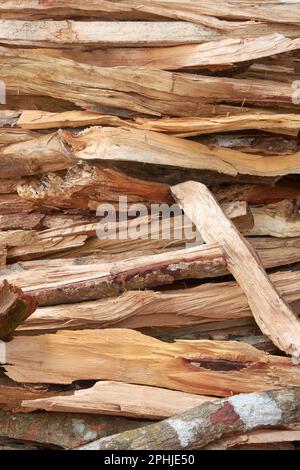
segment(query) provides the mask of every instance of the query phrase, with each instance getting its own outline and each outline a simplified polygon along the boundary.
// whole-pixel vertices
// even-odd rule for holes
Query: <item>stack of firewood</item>
[[[298,137],[300,125],[300,1],[152,0],[40,0],[0,1],[0,291],[0,449],[74,448],[85,449],[296,449],[300,442],[300,198],[300,153]],[[169,218],[151,216],[153,207],[178,208]],[[115,209],[115,218],[106,222],[105,207]],[[129,236],[129,221],[138,236]],[[119,205],[126,198],[125,211]]]

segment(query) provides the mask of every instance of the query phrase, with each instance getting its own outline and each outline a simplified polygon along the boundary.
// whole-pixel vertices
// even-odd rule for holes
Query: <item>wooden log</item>
[[[13,261],[18,261],[24,259],[32,259],[64,250],[71,246],[75,247],[80,246],[90,237],[98,235],[99,239],[103,238],[106,239],[105,222],[100,228],[99,219],[96,223],[80,224],[80,221],[73,223],[69,226],[41,231],[38,234],[34,233],[35,237],[34,243],[30,243],[16,244],[9,248],[8,258]],[[166,219],[162,225],[156,216],[148,215],[128,222],[125,218],[125,223],[115,224],[117,235],[117,229],[121,230],[119,234],[120,239],[127,239],[139,237],[144,238],[155,238],[155,231],[159,234],[162,226],[165,226],[165,233],[162,227],[162,236],[167,237],[171,231],[167,226],[172,225],[174,234],[177,234],[178,239],[185,237],[185,234],[192,232],[190,236],[192,238],[196,235],[192,230],[191,224],[180,216],[174,217],[172,221]],[[224,203],[224,209],[227,215],[234,220],[241,231],[249,231],[253,226],[253,218],[247,203],[244,202]],[[158,193],[156,197],[159,197],[159,189],[163,195],[163,190],[169,188],[150,184],[144,188],[142,182],[136,182],[136,189],[131,191],[146,194],[148,188],[148,197],[151,198],[151,190],[157,190]],[[125,178],[122,183],[127,186],[131,181]],[[117,240],[118,237],[111,232],[111,238]],[[138,226],[141,230],[136,235],[135,230]],[[113,229],[113,222],[111,221],[110,229]],[[150,218],[153,224],[149,228]],[[94,204],[94,208],[98,208],[98,204]],[[4,241],[8,238],[4,233]],[[110,176],[109,172],[105,175],[106,177]],[[167,192],[165,190],[165,196],[160,197],[166,197]],[[118,174],[113,175],[114,179]],[[103,210],[107,211],[107,206]],[[122,174],[119,179],[122,180]]]
[[[211,397],[204,397],[196,395],[159,388],[127,384],[126,383],[101,381],[97,383],[91,388],[75,391],[73,395],[67,396],[53,396],[48,398],[26,399],[22,402],[23,409],[66,412],[70,412],[116,416],[126,416],[141,419],[158,420],[166,418],[182,412],[208,401],[215,400]]]
[[[118,202],[120,196],[126,194],[129,203],[151,203],[160,202],[171,203],[172,199],[170,193],[168,185],[160,183],[150,182],[129,177],[124,174],[108,168],[101,168],[93,167],[87,164],[73,166],[64,176],[53,174],[46,175],[40,180],[28,185],[23,185],[17,189],[19,196],[40,206],[51,208],[60,208],[65,209],[72,208],[96,210],[101,202]]]
[[[181,329],[195,328],[196,325],[211,325],[211,329],[221,328],[223,322],[232,322],[244,319],[251,323],[252,315],[246,297],[236,282],[230,282],[207,283],[191,288],[156,292],[152,290],[125,292],[116,298],[107,298],[99,300],[38,308],[36,312],[23,324],[17,330],[16,334],[35,334],[66,329],[115,328],[131,328],[135,329],[150,328],[152,334],[158,335],[160,331],[168,329],[167,335],[171,335],[170,329],[174,329],[172,335],[178,337],[185,332]],[[300,272],[283,271],[270,274],[271,280],[287,303],[293,305],[296,312],[300,314],[299,304],[300,296]],[[26,272],[21,272],[17,274],[22,285],[22,277],[26,279]],[[198,337],[202,330],[205,333],[205,328],[199,328]],[[42,300],[37,296],[38,302],[42,304]],[[211,337],[211,331],[206,336]],[[191,336],[188,330],[187,336]]]
[[[263,333],[269,337],[277,347],[291,355],[298,361],[300,356],[300,322],[280,296],[264,270],[256,253],[225,215],[208,189],[202,183],[188,182],[172,188],[172,192],[179,203],[183,206],[186,213],[194,222],[207,243],[217,242],[223,247],[228,268],[242,288],[248,300],[249,305],[256,321]]]
[[[70,59],[78,62],[101,67],[134,67],[165,70],[200,69],[209,69],[214,70],[218,69],[231,68],[233,64],[252,61],[256,59],[300,49],[300,39],[290,39],[278,33],[258,37],[244,38],[228,38],[201,44],[183,45],[167,47],[148,47],[153,45],[151,39],[157,25],[152,23],[151,35],[146,28],[145,32],[147,36],[146,47],[127,47],[132,45],[131,36],[123,36],[126,43],[126,54],[124,54],[124,47],[116,48],[95,49],[88,51],[57,49],[35,49],[33,53],[53,57]],[[172,44],[176,43],[177,35],[171,36],[167,29],[175,23],[168,23],[164,35],[168,35]],[[116,23],[121,35],[125,24]],[[96,45],[101,47],[106,35],[101,33],[101,41]],[[201,39],[197,41],[199,35],[195,34],[195,42],[202,43]],[[109,44],[110,47],[116,44],[116,33],[113,37],[114,44]],[[143,33],[139,33],[138,40],[142,42]],[[49,42],[50,46],[53,33],[49,32]],[[36,44],[36,40],[31,38],[30,42]],[[98,36],[93,32],[93,40]],[[167,23],[162,23],[160,28],[164,27]],[[82,44],[87,45],[83,37]],[[33,24],[37,24],[36,31],[38,31],[38,23]],[[180,30],[177,25],[176,31]],[[42,26],[47,27],[49,23]],[[132,30],[134,26],[130,23]],[[13,39],[14,43],[19,43]],[[140,27],[143,28],[143,22]]]
[[[211,148],[202,144],[158,133],[133,129],[119,129],[94,127],[75,135],[70,132],[61,130],[59,134],[67,154],[72,158],[96,164],[106,165],[130,163],[141,163],[151,165],[158,164],[162,166],[183,167],[191,169],[216,171],[233,176],[243,174],[261,176],[272,176],[283,175],[300,172],[300,151],[292,155],[280,156],[274,156],[267,159],[263,156],[258,155],[254,158],[248,154],[226,148]],[[182,155],[186,156],[182,160]]]
[[[29,413],[13,413],[0,411],[0,436],[27,442],[34,442],[52,446],[56,446],[61,449],[65,449],[80,446],[94,439],[104,437],[116,432],[121,432],[148,424],[148,421],[141,421],[128,418],[102,416],[71,413],[49,413],[45,412]]]
[[[295,136],[298,134],[300,125],[300,116],[297,114],[274,114],[270,111],[267,113],[263,113],[259,110],[246,108],[237,108],[232,106],[221,105],[216,108],[220,115],[213,118],[165,118],[157,119],[137,118],[133,120],[125,119],[116,116],[78,110],[55,113],[39,110],[26,110],[21,112],[16,124],[21,128],[27,130],[37,130],[69,127],[73,128],[96,125],[118,127],[140,128],[146,130],[151,130],[181,136],[190,136],[216,132],[250,129],[256,129],[272,131]]]
[[[198,118],[194,117],[186,118],[169,118],[155,119],[136,118],[135,125],[142,129],[172,134],[179,137],[184,137],[215,133],[216,132],[223,132],[252,129],[263,130],[270,132],[279,133],[296,136],[299,132],[300,116],[296,114],[265,114],[257,110],[253,115],[249,109],[244,114],[224,116],[217,116],[213,118]],[[29,114],[28,121],[30,117],[29,112],[21,115],[18,121],[23,128],[22,122]],[[34,122],[29,124],[25,121],[24,128],[38,129],[38,125],[34,126]]]
[[[260,207],[252,207],[251,211],[253,215],[255,223],[248,233],[248,235],[260,236],[269,235],[275,237],[296,237],[300,235],[300,220],[298,204],[288,200],[285,200],[280,202]]]
[[[54,171],[62,170],[72,166],[72,162],[62,150],[60,140],[56,134],[50,134],[33,139],[27,142],[10,145],[0,149],[0,170],[1,178],[18,178],[27,175],[31,175]]]
[[[243,433],[268,427],[272,428],[296,422],[300,416],[300,389],[291,389],[277,391],[238,395],[222,400],[206,403],[184,413],[152,425],[148,427],[98,440],[78,448],[78,450],[133,450],[141,449],[146,450],[175,449],[198,449],[206,446],[217,439],[224,438],[233,434]],[[261,404],[258,412],[257,403]]]
[[[300,195],[300,187],[290,184],[286,186],[279,185],[271,186],[254,185],[236,185],[224,186],[226,185],[215,186],[211,188],[212,191],[219,203],[222,203],[236,200],[245,201],[249,204],[253,205],[272,204],[285,200],[296,200]],[[252,212],[255,208],[251,208]]]
[[[54,268],[51,274],[48,270],[48,282],[45,283],[46,270],[26,272],[27,283],[26,292],[33,292],[40,304],[47,305],[82,301],[106,297],[113,297],[128,289],[133,290],[141,288],[170,284],[179,279],[211,276],[213,272],[220,272],[220,268],[224,270],[225,265],[221,250],[215,245],[210,247],[200,248],[190,248],[181,253],[181,250],[173,253],[159,254],[153,257],[144,257],[129,259],[119,263],[97,264],[86,266],[71,266],[58,270]],[[6,278],[22,276],[24,285],[24,273],[17,273],[10,276],[5,275]]]
[[[126,22],[108,21],[86,22],[67,20],[69,21],[40,21],[0,20],[0,42],[6,45],[40,47],[71,47],[77,46],[102,47],[116,47],[167,46],[183,44],[195,44],[209,41],[219,35],[202,26],[179,21],[165,22]]]
[[[270,390],[289,385],[300,386],[300,368],[290,358],[269,355],[246,344],[232,341],[211,341],[207,340],[191,341],[178,340],[173,343],[166,343],[132,330],[120,329],[100,330],[62,331],[57,333],[34,336],[19,336],[4,345],[5,360],[1,360],[7,376],[17,382],[26,383],[45,383],[68,384],[76,380],[110,380],[129,383],[154,386],[203,395],[214,396],[229,396],[236,393],[253,391]]]
[[[225,30],[239,26],[243,29],[249,27],[248,35],[259,26],[265,26],[259,22],[273,22],[278,26],[282,23],[299,23],[299,13],[297,9],[297,5],[283,4],[279,1],[260,4],[252,1],[246,5],[241,2],[233,5],[226,1],[219,1],[214,5],[207,5],[204,1],[196,3],[192,1],[146,0],[142,4],[137,0],[117,1],[99,1],[95,2],[89,1],[83,5],[80,0],[70,1],[57,0],[50,3],[42,3],[36,0],[13,2],[9,0],[3,0],[1,4],[1,17],[8,18],[23,18],[30,19],[72,17],[112,19],[133,20],[138,20],[161,17],[180,19],[206,25]],[[244,20],[258,20],[258,23],[252,21],[243,23],[233,21],[237,19]],[[229,24],[223,18],[230,20]]]
[[[102,112],[124,116],[139,114],[157,116],[196,116],[215,115],[217,111],[215,106],[219,104],[242,105],[274,106],[281,107],[297,111],[297,105],[292,104],[292,98],[294,91],[289,84],[280,84],[275,88],[273,82],[249,80],[241,80],[224,77],[215,77],[165,72],[160,70],[148,70],[123,67],[119,68],[101,68],[78,63],[70,60],[40,56],[8,48],[1,48],[0,53],[2,68],[2,79],[6,84],[8,91],[13,92],[17,90],[21,94],[39,95],[41,94],[70,102],[90,111]]]
[[[36,300],[32,296],[23,293],[21,289],[11,285],[5,281],[0,284],[0,339],[1,341],[10,339],[11,335],[18,326],[23,322],[36,310],[37,306]]]

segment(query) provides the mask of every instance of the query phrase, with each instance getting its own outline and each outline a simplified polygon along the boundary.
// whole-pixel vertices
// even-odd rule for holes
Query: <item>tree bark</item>
[[[189,450],[203,448],[215,440],[229,436],[235,433],[243,433],[267,427],[272,428],[296,422],[300,420],[300,388],[292,388],[276,391],[237,395],[223,400],[206,403],[175,417],[140,429],[119,434],[95,441],[80,447],[76,450]]]

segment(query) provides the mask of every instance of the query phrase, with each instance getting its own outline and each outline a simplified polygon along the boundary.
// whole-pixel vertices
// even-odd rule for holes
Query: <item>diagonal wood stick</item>
[[[276,346],[299,361],[300,355],[300,322],[281,297],[267,275],[255,251],[226,216],[212,194],[206,186],[200,183],[190,181],[173,187],[172,192],[177,201],[182,207],[189,218],[193,221],[206,243],[218,242],[224,250],[228,268],[242,288],[248,300],[249,305],[257,323],[263,333],[269,337]]]

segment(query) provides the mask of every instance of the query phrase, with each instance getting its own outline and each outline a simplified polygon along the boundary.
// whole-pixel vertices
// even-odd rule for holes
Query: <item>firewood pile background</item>
[[[300,152],[300,1],[216,0],[88,0],[0,1],[0,449],[150,449],[253,449],[298,450],[300,443]],[[164,210],[153,218],[153,207]],[[116,214],[108,221],[107,212]]]

